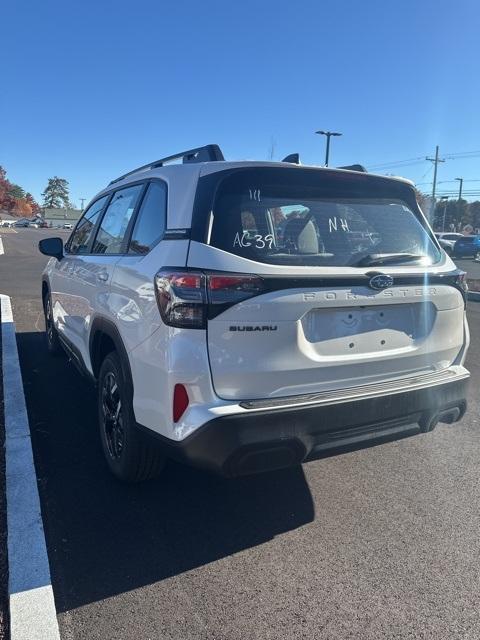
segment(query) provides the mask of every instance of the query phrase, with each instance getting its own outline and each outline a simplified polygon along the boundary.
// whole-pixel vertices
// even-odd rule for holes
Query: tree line
[[[469,202],[463,199],[440,199],[433,202],[432,198],[423,194],[417,190],[417,200],[420,206],[429,219],[435,231],[462,231],[466,228],[472,227],[473,230],[480,229],[480,200]]]
[[[27,192],[20,186],[9,181],[6,176],[6,172],[4,168],[0,166],[0,210],[4,210],[12,215],[20,217],[30,217],[40,211],[40,207],[33,197],[31,193]]]
[[[31,193],[25,191],[23,187],[8,180],[6,170],[0,165],[0,209],[16,217],[30,217],[40,214],[41,208]],[[74,208],[74,205],[70,202],[69,193],[69,184],[66,179],[55,176],[49,179],[46,187],[42,194],[43,201],[42,206],[45,208]]]
[[[437,201],[434,212],[433,221],[434,229],[438,231],[462,231],[466,228],[471,227],[475,230],[480,229],[480,201],[468,202],[462,199],[453,200]]]

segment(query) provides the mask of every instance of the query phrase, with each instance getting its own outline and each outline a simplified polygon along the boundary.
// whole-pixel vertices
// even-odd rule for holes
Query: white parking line
[[[4,250],[2,238],[0,236],[0,255],[3,255],[4,254]]]
[[[0,294],[3,385],[5,425],[7,516],[9,585],[9,597],[11,640],[60,640],[41,513],[22,379],[21,374],[10,297]]]

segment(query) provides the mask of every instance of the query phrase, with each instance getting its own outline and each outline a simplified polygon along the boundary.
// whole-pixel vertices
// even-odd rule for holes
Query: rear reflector
[[[178,422],[183,415],[187,408],[189,404],[189,400],[187,390],[183,384],[176,384],[174,389],[173,400],[173,420],[175,423]]]

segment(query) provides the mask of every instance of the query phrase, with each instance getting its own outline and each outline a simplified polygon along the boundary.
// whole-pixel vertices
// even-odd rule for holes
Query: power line
[[[366,163],[370,169],[392,168],[396,166],[406,166],[410,164],[416,164],[420,162],[424,162],[424,156],[413,158],[402,160],[395,160],[383,163],[373,164]],[[444,154],[446,159],[460,159],[464,158],[467,159],[471,157],[480,157],[480,150],[476,150],[472,151],[468,151]]]
[[[408,160],[393,161],[385,163],[373,165],[368,164],[370,169],[376,169],[389,168],[397,166],[401,166],[413,164],[417,164],[420,162],[424,162],[424,157],[413,158]]]
[[[437,185],[456,182],[454,181],[456,180],[444,180],[440,181],[437,181]],[[432,185],[431,181],[427,182],[415,182],[415,185],[418,186],[428,185]],[[465,179],[462,181],[467,182],[480,182],[480,179]],[[424,177],[423,175],[422,178]]]
[[[459,152],[451,153],[445,154],[449,156],[456,157],[462,155],[480,154],[480,150],[473,150],[475,151]]]
[[[420,179],[421,180],[425,178],[432,169],[433,167],[433,165],[431,165]],[[424,184],[428,184],[427,183],[424,183]],[[432,183],[428,183],[429,184],[431,184]]]

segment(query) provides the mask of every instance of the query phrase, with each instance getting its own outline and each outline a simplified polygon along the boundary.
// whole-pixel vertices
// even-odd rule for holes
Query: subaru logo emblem
[[[392,286],[394,282],[393,278],[389,275],[383,274],[379,274],[374,276],[370,279],[368,284],[371,289],[378,290],[383,290],[388,288]]]

